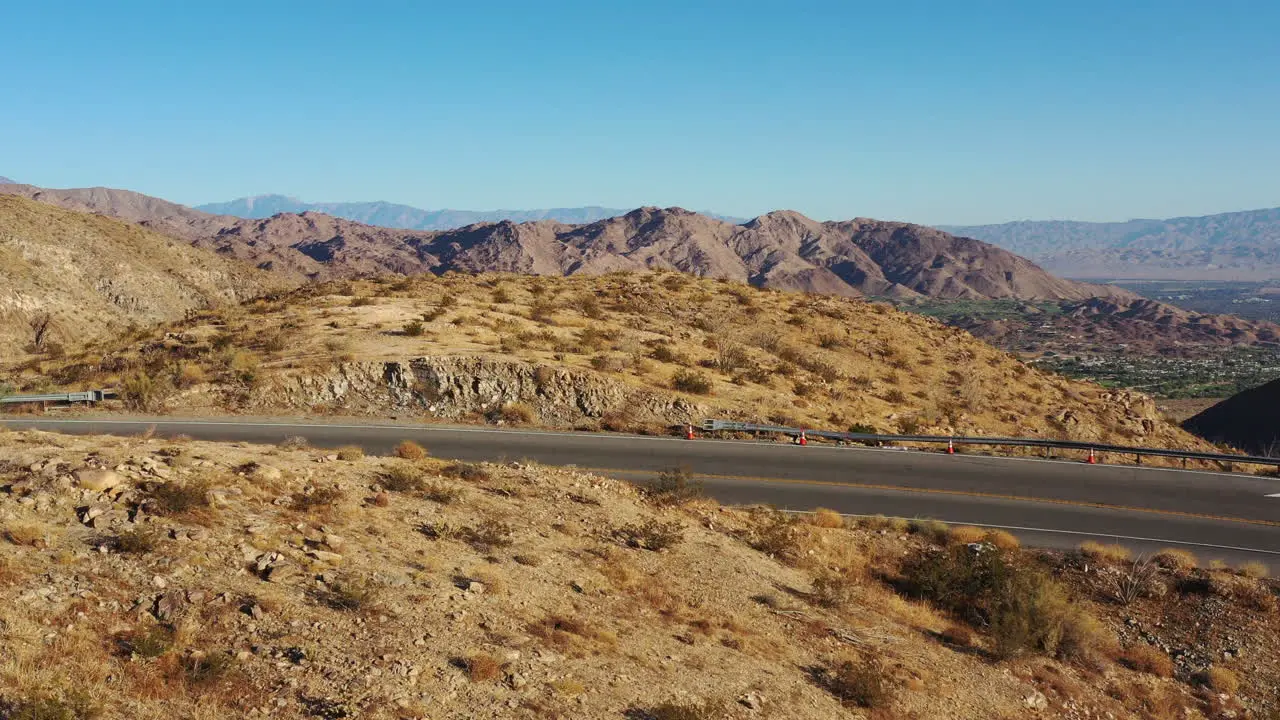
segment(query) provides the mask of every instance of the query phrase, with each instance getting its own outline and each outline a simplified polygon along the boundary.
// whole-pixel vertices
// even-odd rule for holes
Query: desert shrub
[[[115,647],[119,654],[126,657],[157,658],[165,654],[172,648],[174,641],[174,631],[167,626],[158,625],[142,630],[137,630],[120,634],[114,637]]]
[[[833,510],[825,508],[818,508],[811,518],[811,523],[817,527],[832,529],[843,528],[845,524],[843,515]]]
[[[1117,563],[1129,560],[1132,554],[1130,550],[1121,545],[1111,544],[1104,544],[1094,541],[1087,541],[1079,545],[1078,550],[1081,555],[1092,560],[1099,562]]]
[[[487,682],[497,679],[502,673],[502,663],[492,655],[484,652],[476,652],[468,656],[463,663],[469,679],[473,682]]]
[[[163,515],[180,515],[194,512],[210,507],[209,494],[210,486],[207,480],[197,479],[185,483],[169,482],[155,485],[147,493],[148,501],[147,506],[150,512]]]
[[[331,582],[326,586],[314,591],[313,596],[321,604],[333,609],[348,612],[358,612],[372,608],[377,600],[377,589],[367,581],[356,577],[341,579]]]
[[[214,685],[227,678],[235,670],[235,659],[226,653],[214,652],[201,655],[192,655],[183,658],[181,664],[182,675],[187,684],[198,689]]]
[[[46,544],[46,530],[44,526],[32,523],[12,523],[3,529],[2,534],[6,541],[14,545],[38,548],[43,548]]]
[[[460,528],[456,533],[456,537],[466,542],[479,552],[490,552],[494,549],[509,547],[513,544],[513,528],[508,524],[493,520],[487,520],[476,526]]]
[[[665,343],[659,343],[654,345],[650,353],[649,357],[654,360],[661,362],[672,363],[680,363],[685,359],[674,351],[671,346]]]
[[[659,504],[680,504],[704,497],[705,493],[701,483],[695,480],[686,468],[678,467],[661,471],[656,479],[647,486],[646,490],[649,498]]]
[[[510,293],[505,287],[499,287],[494,289],[491,296],[493,302],[499,304],[506,304],[511,302],[512,300]]]
[[[1000,530],[989,530],[984,537],[984,541],[992,545],[1001,550],[1007,551],[1019,549],[1021,546],[1020,542],[1017,537],[1006,531]]]
[[[1213,666],[1209,668],[1199,675],[1198,680],[1205,686],[1219,693],[1234,694],[1239,690],[1240,680],[1236,673],[1226,668]]]
[[[462,490],[446,483],[438,482],[431,482],[426,484],[423,490],[424,498],[444,505],[451,504],[460,498],[462,494]]]
[[[1126,567],[1121,567],[1115,575],[1109,575],[1111,595],[1119,603],[1127,606],[1142,597],[1162,594],[1165,589],[1158,578],[1159,568],[1151,559],[1141,558]]]
[[[533,423],[538,415],[533,407],[526,403],[517,402],[515,403],[506,403],[496,410],[491,416],[492,421],[515,425]]]
[[[602,319],[604,314],[597,298],[593,295],[586,295],[577,299],[574,304],[577,310],[590,319]]]
[[[267,353],[278,353],[284,351],[288,346],[288,339],[281,331],[269,334],[262,338],[260,347]]]
[[[882,664],[876,660],[857,661],[847,660],[830,669],[825,679],[824,686],[846,707],[861,707],[871,709],[888,707],[893,701],[895,689],[891,679]]]
[[[353,461],[361,459],[364,457],[363,449],[358,446],[349,445],[338,448],[336,454],[340,460],[347,461]]]
[[[817,604],[829,608],[843,608],[852,603],[856,596],[856,591],[860,584],[860,577],[856,572],[848,571],[840,572],[826,572],[819,575],[813,580],[813,585],[812,597]]]
[[[614,530],[614,536],[629,547],[658,551],[673,547],[683,541],[683,532],[680,523],[676,521],[665,523],[653,518],[643,522],[629,524]]]
[[[419,320],[415,320],[405,324],[402,331],[405,336],[412,337],[419,337],[423,335],[425,331],[425,327],[423,322]]]
[[[788,561],[792,560],[799,540],[795,517],[787,513],[774,510],[766,510],[753,513],[753,522],[749,535],[749,543],[756,549],[771,556]]]
[[[706,395],[711,393],[713,388],[712,381],[705,374],[692,370],[682,369],[673,376],[672,387],[676,390],[693,394]]]
[[[950,529],[948,538],[952,543],[963,544],[970,544],[982,541],[986,538],[987,533],[984,529],[971,526],[959,526]]]
[[[139,529],[135,529],[120,533],[110,541],[110,547],[117,552],[127,554],[146,554],[152,552],[157,546],[155,534]]]
[[[9,700],[0,695],[0,718],[7,720],[95,720],[102,716],[102,711],[87,696],[77,692],[72,692],[61,698],[47,695]]]
[[[537,298],[530,306],[528,315],[530,320],[541,323],[546,323],[552,320],[556,307],[554,303],[544,298]]]
[[[918,535],[935,544],[946,544],[950,534],[948,526],[944,523],[937,520],[916,518],[910,521],[907,529],[910,534]]]
[[[491,479],[491,473],[481,465],[470,463],[458,463],[446,467],[443,472],[445,476],[457,478],[469,482],[485,482]]]
[[[1172,660],[1167,653],[1151,645],[1134,645],[1123,652],[1119,659],[1124,664],[1134,670],[1161,677],[1172,677],[1174,668]]]
[[[238,351],[233,353],[227,363],[228,368],[235,379],[246,385],[252,385],[258,381],[260,365],[258,357],[249,351]]]
[[[184,363],[177,369],[175,383],[179,388],[190,388],[207,382],[207,376],[203,368],[199,365],[192,363]]]
[[[907,397],[900,389],[894,388],[886,392],[883,399],[889,403],[897,405],[905,403]]]
[[[420,460],[426,458],[428,455],[427,451],[419,444],[410,440],[404,440],[395,447],[393,454],[397,457],[408,460]]]
[[[1029,649],[1062,658],[1081,657],[1105,640],[1098,625],[1069,600],[1063,587],[1037,568],[1017,564],[990,545],[975,549],[962,545],[945,551],[926,554],[909,561],[903,568],[901,589],[909,596],[925,599],[973,625],[988,628],[992,637],[994,653],[1002,657],[1011,657]]]
[[[363,296],[353,298],[348,305],[354,308],[365,307],[374,305],[376,301],[372,298]]]
[[[310,492],[294,493],[291,497],[290,507],[295,511],[306,512],[330,508],[341,502],[346,497],[342,491],[334,487],[317,488]]]
[[[1270,572],[1267,565],[1258,561],[1252,561],[1239,566],[1238,571],[1243,576],[1256,579],[1262,579],[1268,577]]]
[[[286,450],[302,450],[309,447],[309,441],[304,436],[288,436],[279,443],[279,447]]]
[[[844,339],[838,335],[827,333],[823,333],[817,338],[817,344],[822,348],[832,350],[842,348],[845,344]]]
[[[1166,548],[1159,551],[1152,556],[1152,560],[1162,568],[1179,571],[1186,571],[1198,567],[1199,561],[1195,554],[1187,550],[1170,548]]]
[[[157,409],[170,394],[171,388],[166,380],[154,378],[144,371],[140,370],[125,376],[120,382],[119,396],[127,409],[135,411],[147,411]]]
[[[409,492],[425,490],[425,486],[421,471],[417,468],[409,464],[398,464],[382,472],[379,481],[384,489],[394,492]]]

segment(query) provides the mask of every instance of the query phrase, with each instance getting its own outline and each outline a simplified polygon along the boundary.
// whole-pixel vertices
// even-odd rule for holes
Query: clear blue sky
[[[389,200],[435,209],[672,205],[746,216],[785,207],[824,219],[867,216],[931,223],[976,223],[1028,218],[1117,219],[1197,214],[1280,205],[1280,4],[1271,0],[856,2],[651,0],[402,2],[99,1],[9,3],[0,20],[0,174],[42,186],[118,186],[193,204],[273,191],[315,200]]]

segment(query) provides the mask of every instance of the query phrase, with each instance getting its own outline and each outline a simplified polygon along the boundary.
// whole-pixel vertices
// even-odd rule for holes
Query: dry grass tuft
[[[500,677],[502,673],[502,663],[491,654],[484,652],[475,652],[468,656],[464,661],[465,668],[469,679],[473,682],[490,682]]]
[[[1249,578],[1260,579],[1266,578],[1270,575],[1270,570],[1268,566],[1261,562],[1256,561],[1249,562],[1239,566],[1237,570],[1239,574]]]
[[[1079,545],[1078,550],[1081,555],[1097,562],[1120,563],[1131,559],[1132,553],[1128,548],[1115,544],[1105,544],[1094,541],[1087,541]]]
[[[340,460],[349,462],[359,460],[364,457],[364,452],[362,448],[352,445],[348,445],[338,448],[336,454]]]
[[[393,454],[397,457],[408,460],[421,460],[429,456],[427,452],[420,444],[410,440],[404,440],[395,447]]]
[[[1172,660],[1166,653],[1151,645],[1134,645],[1120,655],[1119,660],[1133,670],[1165,678],[1172,677],[1174,668]]]
[[[824,508],[818,508],[811,518],[811,522],[815,527],[833,529],[845,527],[845,522],[843,516],[836,511]]]
[[[1166,548],[1159,551],[1152,556],[1152,560],[1160,567],[1171,570],[1184,571],[1194,569],[1199,566],[1199,561],[1195,554],[1187,550],[1174,548]]]

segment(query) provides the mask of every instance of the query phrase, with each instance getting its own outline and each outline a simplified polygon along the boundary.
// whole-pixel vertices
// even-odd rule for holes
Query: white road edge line
[[[595,433],[543,431],[536,432],[422,425],[359,425],[308,423],[257,423],[187,420],[123,420],[101,419],[67,420],[40,420],[0,418],[0,423],[139,425],[143,426],[170,425],[223,426],[270,428],[312,428],[366,430],[396,430],[414,432],[445,432],[586,438],[613,440],[633,440],[682,443],[695,442],[681,438]],[[1155,472],[1168,472],[1275,481],[1265,476],[1177,468],[1103,464],[1092,466],[1100,468]],[[1085,466],[1081,461],[1007,456],[961,454],[960,458],[1000,461],[1018,461],[1079,466]],[[767,443],[747,441],[703,439],[700,442],[730,445],[745,445],[759,447],[793,448],[800,451],[806,450],[800,446],[783,443]],[[900,449],[859,446],[821,447],[816,449],[894,453],[919,452]]]
[[[939,520],[947,525],[984,527],[998,529],[1031,532],[1036,532],[1117,539],[1164,544],[1170,544],[1275,555],[1280,556],[1280,551],[1272,550],[1186,541],[1152,538],[1080,531],[1014,526],[945,520]],[[841,513],[843,517],[866,518],[882,517],[875,515]],[[784,511],[795,514],[812,514],[817,511],[793,510]],[[888,519],[914,520],[914,518],[907,518],[892,516],[884,516]]]

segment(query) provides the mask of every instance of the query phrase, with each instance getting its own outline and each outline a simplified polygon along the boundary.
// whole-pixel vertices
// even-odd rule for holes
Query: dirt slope
[[[244,300],[283,285],[280,279],[191,247],[161,234],[108,218],[64,210],[11,195],[0,195],[0,358],[13,359],[34,339],[28,322],[46,313],[53,317],[48,341],[65,345],[118,336],[123,330],[181,318],[186,312]]]
[[[0,432],[0,717],[217,720],[228,717],[410,719],[532,718],[661,720],[1147,718],[1194,720],[1272,716],[1278,687],[1276,586],[1229,572],[1194,570],[1194,559],[1170,554],[1168,568],[1138,569],[1102,550],[1062,556],[1019,552],[1010,536],[877,519],[855,524],[827,512],[807,521],[652,493],[576,471],[530,466],[448,466],[429,460],[362,458],[358,452]],[[938,562],[994,569],[1024,592],[1002,605],[972,590],[939,592],[928,569]],[[1001,586],[979,572],[971,581],[1002,598]],[[1139,589],[1120,605],[1115,595],[1136,575]]]

